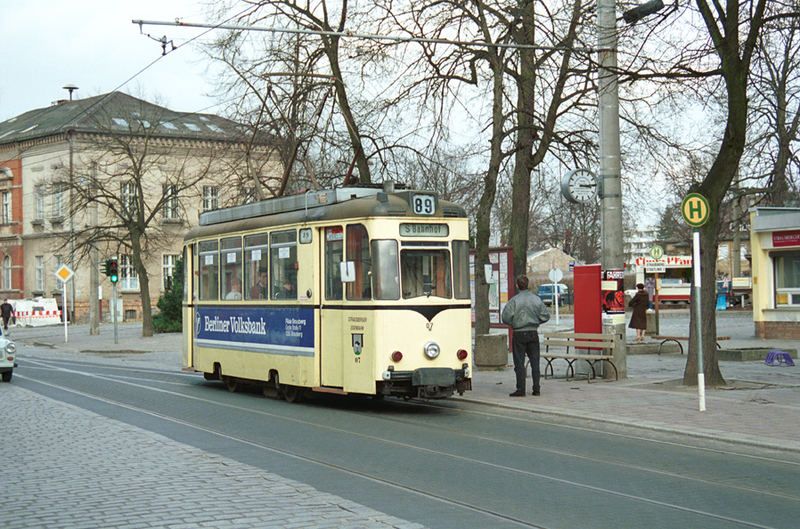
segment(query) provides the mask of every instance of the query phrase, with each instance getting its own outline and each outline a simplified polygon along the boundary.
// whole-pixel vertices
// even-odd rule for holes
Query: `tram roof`
[[[465,210],[457,204],[439,199],[435,192],[420,190],[403,190],[397,191],[372,187],[342,187],[276,198],[202,213],[199,220],[200,225],[190,230],[185,236],[186,240],[239,231],[245,231],[282,225],[355,218],[400,216],[424,219],[462,218],[467,217]],[[411,205],[412,196],[417,194],[436,195],[436,210],[433,215],[418,215],[413,212]]]

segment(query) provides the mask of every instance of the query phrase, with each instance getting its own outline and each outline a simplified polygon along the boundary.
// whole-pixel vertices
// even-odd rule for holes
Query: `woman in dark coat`
[[[646,311],[649,307],[649,296],[642,283],[636,285],[638,290],[636,294],[629,303],[629,307],[633,307],[633,313],[629,324],[629,328],[636,329],[637,336],[636,341],[640,343],[644,341],[647,324],[646,317]]]

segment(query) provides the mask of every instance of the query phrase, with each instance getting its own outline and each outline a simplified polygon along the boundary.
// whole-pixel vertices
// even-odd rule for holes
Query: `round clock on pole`
[[[597,180],[595,174],[587,169],[579,168],[566,173],[563,178],[561,184],[561,189],[563,196],[571,202],[585,204],[593,200],[597,193]]]

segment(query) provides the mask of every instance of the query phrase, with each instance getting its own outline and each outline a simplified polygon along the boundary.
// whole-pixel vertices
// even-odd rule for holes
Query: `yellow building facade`
[[[756,337],[778,339],[800,339],[800,208],[776,207],[758,207],[750,209],[751,225],[751,244],[753,287],[753,315]]]

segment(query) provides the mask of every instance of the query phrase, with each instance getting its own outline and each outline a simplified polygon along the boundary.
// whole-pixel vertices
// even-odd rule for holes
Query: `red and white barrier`
[[[16,324],[20,326],[42,326],[62,323],[61,312],[58,307],[54,298],[38,298],[34,300],[19,300],[11,301],[14,306],[14,315],[16,319]]]

